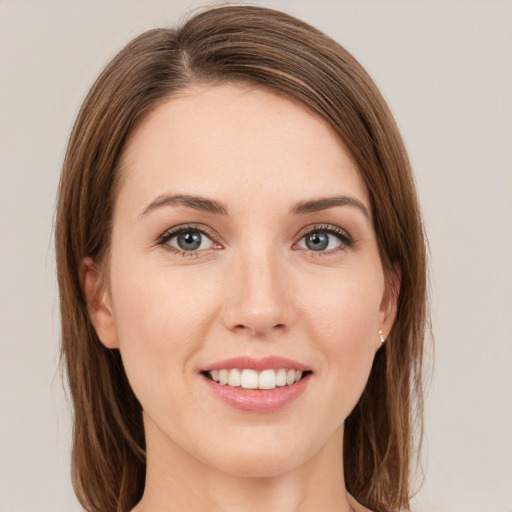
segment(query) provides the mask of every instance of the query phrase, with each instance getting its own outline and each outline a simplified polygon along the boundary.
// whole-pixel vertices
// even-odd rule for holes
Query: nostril
[[[260,326],[251,327],[250,325],[238,324],[232,327],[233,331],[239,331],[248,330],[254,337],[259,335],[264,336],[265,328]],[[277,330],[282,332],[286,330],[286,325],[282,323],[273,326],[270,330],[275,331]]]

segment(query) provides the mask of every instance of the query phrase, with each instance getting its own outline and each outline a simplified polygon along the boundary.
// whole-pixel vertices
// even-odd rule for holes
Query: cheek
[[[144,398],[138,395],[166,383],[172,386],[179,386],[187,367],[187,363],[192,355],[201,349],[206,338],[204,333],[213,305],[211,297],[215,297],[204,282],[194,272],[173,272],[172,268],[147,267],[137,271],[135,260],[130,264],[119,263],[112,271],[111,276],[114,315],[121,353],[127,374],[136,394],[142,402]]]
[[[332,385],[352,390],[356,399],[362,391],[370,372],[374,357],[379,326],[379,314],[383,285],[383,275],[370,271],[364,272],[347,272],[345,276],[339,276],[335,279],[326,280],[322,289],[317,291],[312,298],[309,293],[309,302],[305,301],[303,310],[304,324],[310,329],[309,336],[316,341],[317,345],[325,356]]]
[[[307,318],[317,334],[326,339],[330,339],[335,343],[348,343],[360,341],[372,332],[372,341],[377,336],[379,313],[384,281],[382,273],[367,267],[360,268],[348,268],[315,281],[316,286],[312,287],[310,283],[306,283],[299,293],[301,298],[300,310]]]
[[[211,305],[211,294],[207,282],[190,267],[185,271],[159,264],[151,265],[143,264],[139,270],[135,259],[130,263],[118,263],[111,273],[111,277],[114,313],[121,343],[126,339],[137,338],[139,343],[159,342],[164,346],[168,345],[170,332],[176,348],[187,341],[195,331],[200,329],[206,313]]]

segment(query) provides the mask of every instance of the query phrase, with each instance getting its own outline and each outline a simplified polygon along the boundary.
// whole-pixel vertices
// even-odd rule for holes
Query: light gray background
[[[416,174],[432,251],[433,322],[436,341],[436,366],[427,402],[425,459],[427,470],[425,485],[413,503],[416,512],[510,512],[512,508],[512,110],[512,3],[508,1],[274,1],[252,2],[288,11],[324,30],[348,48],[371,73],[387,99],[403,133]],[[129,40],[147,28],[172,25],[190,7],[201,3],[186,1],[0,1],[0,338],[0,512],[44,512],[79,511],[69,480],[69,415],[58,371],[59,320],[52,233],[56,189],[67,138],[82,98],[103,66]]]

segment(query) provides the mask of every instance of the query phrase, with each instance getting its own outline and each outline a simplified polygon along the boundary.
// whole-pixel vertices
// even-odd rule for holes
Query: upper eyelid
[[[174,237],[182,231],[189,229],[190,230],[196,230],[208,236],[212,240],[220,237],[216,237],[214,231],[202,225],[197,225],[192,223],[178,226],[168,229],[159,236],[156,241],[158,243],[169,240]]]
[[[158,238],[163,238],[169,235],[176,234],[183,230],[190,229],[199,231],[211,236],[215,237],[215,232],[210,228],[206,226],[193,223],[191,224],[187,224],[181,225],[168,229],[161,234]],[[351,236],[346,230],[338,226],[330,224],[316,224],[307,226],[298,231],[293,237],[303,236],[308,233],[312,231],[319,230],[329,230],[340,231],[344,233],[349,237]]]
[[[181,231],[189,229],[192,230],[196,230],[204,234],[213,242],[219,243],[218,240],[219,238],[211,228],[200,224],[190,223],[170,228],[157,238],[156,244],[166,243],[171,239],[178,235]],[[330,231],[331,234],[345,234],[348,239],[353,243],[353,237],[344,229],[338,226],[331,224],[314,224],[302,228],[293,238],[299,241],[305,236],[311,232],[324,230],[325,231]],[[197,251],[187,251],[185,252],[192,253]]]
[[[318,231],[327,231],[336,233],[340,232],[344,234],[349,238],[352,239],[352,237],[347,230],[335,225],[329,224],[315,224],[306,227],[300,230],[295,236],[295,238],[300,236],[301,238],[311,232]]]

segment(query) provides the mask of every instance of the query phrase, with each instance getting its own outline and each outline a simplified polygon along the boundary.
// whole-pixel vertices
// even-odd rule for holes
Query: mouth
[[[262,359],[255,359],[251,357],[243,356],[217,362],[201,370],[200,375],[210,391],[215,396],[228,405],[245,412],[260,413],[272,413],[286,406],[291,407],[306,391],[312,379],[313,371],[303,364],[283,357],[269,356]]]
[[[309,376],[313,372],[310,370],[303,371],[290,368],[266,369],[259,371],[248,368],[224,368],[200,372],[207,378],[221,385],[250,390],[271,390],[280,387],[285,387],[290,386]]]

